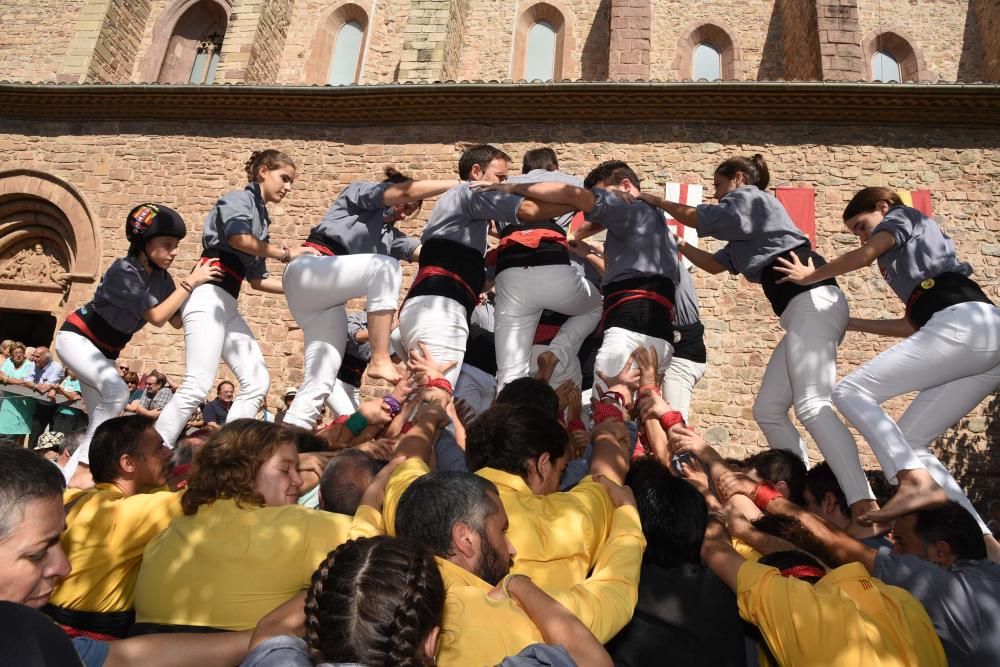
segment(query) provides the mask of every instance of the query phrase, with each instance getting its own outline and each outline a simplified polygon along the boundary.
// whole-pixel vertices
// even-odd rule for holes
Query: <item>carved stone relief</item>
[[[69,283],[68,268],[59,251],[55,249],[51,243],[40,239],[33,239],[6,250],[0,258],[0,280],[45,285],[54,285],[65,289]]]

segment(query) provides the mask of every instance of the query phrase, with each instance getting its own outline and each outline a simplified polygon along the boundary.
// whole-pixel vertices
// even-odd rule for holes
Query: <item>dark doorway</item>
[[[0,309],[0,340],[12,340],[22,342],[27,346],[51,346],[54,338],[56,318],[49,313]]]

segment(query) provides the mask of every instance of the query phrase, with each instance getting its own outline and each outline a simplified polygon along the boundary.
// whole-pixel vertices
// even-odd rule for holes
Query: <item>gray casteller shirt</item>
[[[941,641],[950,667],[980,667],[1000,665],[1000,565],[989,560],[957,560],[950,570],[915,556],[894,554],[888,547],[878,549],[873,575],[884,582],[907,590],[923,604]]]

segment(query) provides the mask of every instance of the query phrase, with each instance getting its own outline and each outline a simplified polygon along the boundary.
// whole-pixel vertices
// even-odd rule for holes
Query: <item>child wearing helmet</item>
[[[83,441],[63,472],[69,480],[79,463],[87,465],[90,440],[97,427],[106,420],[120,415],[128,400],[128,389],[118,372],[114,361],[133,335],[148,323],[160,327],[168,321],[178,328],[177,312],[195,286],[222,277],[218,267],[201,265],[179,283],[182,289],[177,290],[173,279],[167,271],[176,256],[179,242],[186,234],[185,224],[177,212],[163,205],[144,203],[133,208],[126,219],[125,234],[130,244],[127,256],[116,260],[104,274],[91,301],[68,316],[57,335],[55,347],[62,363],[79,378],[82,396],[89,415],[89,424]]]

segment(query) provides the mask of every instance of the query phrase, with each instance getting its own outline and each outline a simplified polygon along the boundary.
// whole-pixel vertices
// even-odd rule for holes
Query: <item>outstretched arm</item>
[[[847,330],[884,336],[906,338],[917,331],[913,323],[906,317],[897,319],[869,319],[849,318]]]
[[[402,183],[395,183],[387,188],[383,194],[383,201],[386,206],[416,202],[443,193],[462,182],[455,179],[446,179],[444,180],[428,180],[410,181]]]
[[[697,223],[697,208],[669,201],[650,193],[642,192],[638,198],[665,211],[673,218],[685,226],[696,227]]]
[[[814,268],[811,260],[804,265],[794,253],[791,261],[781,257],[777,259],[775,269],[787,275],[778,283],[791,282],[802,285],[808,285],[861,269],[875,262],[880,256],[893,248],[897,242],[889,232],[881,231],[872,236],[863,246],[837,257],[822,267]]]

